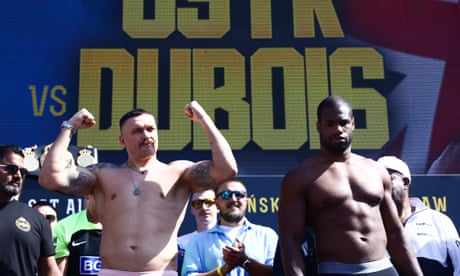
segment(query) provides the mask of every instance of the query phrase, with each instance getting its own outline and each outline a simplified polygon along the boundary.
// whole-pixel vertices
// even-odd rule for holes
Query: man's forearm
[[[204,116],[201,122],[201,124],[208,138],[210,144],[212,155],[213,160],[213,164],[219,172],[223,173],[228,174],[228,178],[234,176],[237,172],[237,164],[235,159],[231,148],[228,142],[222,134],[217,128],[212,120],[209,116]]]

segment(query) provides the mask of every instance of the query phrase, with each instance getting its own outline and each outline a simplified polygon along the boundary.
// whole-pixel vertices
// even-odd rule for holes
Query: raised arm
[[[93,115],[84,108],[76,113],[67,121],[61,127],[61,131],[48,152],[40,172],[39,179],[40,185],[46,189],[63,193],[67,195],[79,196],[90,193],[96,182],[96,176],[88,169],[68,164],[63,156],[65,156],[73,134],[78,129],[90,127],[96,124]]]
[[[398,216],[397,210],[391,196],[391,181],[390,177],[386,172],[382,172],[382,176],[384,180],[384,197],[381,203],[380,207],[384,225],[385,227],[388,243],[388,250],[390,254],[392,263],[396,268],[400,275],[423,275],[418,263],[411,244],[404,234],[403,226]]]
[[[278,216],[278,225],[280,242],[280,246],[284,272],[285,275],[300,275],[307,275],[302,253],[302,244],[305,236],[306,222],[306,204],[299,173],[298,173],[296,168],[289,171],[284,178],[281,185],[280,200],[280,204]]]
[[[211,147],[212,157],[212,161],[202,161],[197,163],[186,171],[184,175],[186,182],[191,183],[194,190],[201,190],[213,187],[230,178],[237,174],[237,165],[231,147],[225,138],[217,128],[212,120],[206,112],[198,102],[192,101],[184,107],[184,114],[190,119],[196,122],[200,123],[207,137]]]

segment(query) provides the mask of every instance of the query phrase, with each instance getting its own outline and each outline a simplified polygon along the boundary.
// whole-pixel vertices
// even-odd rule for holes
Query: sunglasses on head
[[[20,168],[16,165],[10,164],[0,164],[0,167],[3,167],[8,174],[14,175],[19,169],[22,178],[24,178],[26,175],[28,171],[24,168]]]
[[[191,206],[196,209],[198,209],[202,208],[203,204],[204,204],[209,208],[213,205],[215,204],[215,199],[210,198],[208,199],[200,199],[192,200],[191,202]]]
[[[234,194],[237,199],[241,199],[246,197],[246,192],[240,191],[234,191],[226,190],[221,192],[216,196],[220,196],[222,199],[227,200],[233,197]]]

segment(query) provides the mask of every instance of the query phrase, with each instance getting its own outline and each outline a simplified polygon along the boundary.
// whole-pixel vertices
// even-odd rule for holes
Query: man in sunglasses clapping
[[[201,273],[211,273],[218,276],[229,275],[272,275],[273,269],[273,264],[278,238],[278,236],[274,230],[268,227],[254,224],[248,221],[245,216],[248,202],[246,186],[240,180],[235,178],[221,184],[216,190],[216,205],[219,211],[219,220],[217,225],[211,229],[197,234],[189,242],[185,252],[184,263],[182,267],[182,275],[195,275]]]

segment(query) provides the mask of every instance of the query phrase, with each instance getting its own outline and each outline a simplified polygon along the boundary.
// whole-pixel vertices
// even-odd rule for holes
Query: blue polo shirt
[[[224,265],[222,248],[226,245],[235,245],[235,241],[228,237],[219,224],[214,227],[206,231],[198,233],[190,240],[186,248],[182,270],[182,275],[193,275],[210,271],[220,266]],[[246,219],[237,237],[245,246],[245,252],[248,257],[264,264],[273,265],[278,239],[277,233],[269,227],[253,224]],[[237,276],[249,275],[242,267],[237,267],[231,271],[228,275]]]

